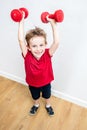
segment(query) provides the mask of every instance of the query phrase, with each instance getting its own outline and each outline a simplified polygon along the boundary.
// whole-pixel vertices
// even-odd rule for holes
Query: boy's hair
[[[29,42],[31,38],[36,36],[40,36],[44,37],[45,41],[45,44],[47,44],[46,38],[46,34],[44,30],[38,27],[34,27],[36,28],[34,29],[29,30],[25,36],[25,40],[26,40],[28,46],[29,46]]]

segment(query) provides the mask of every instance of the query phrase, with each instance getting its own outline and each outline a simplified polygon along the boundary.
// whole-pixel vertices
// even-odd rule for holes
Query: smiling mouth
[[[39,55],[43,53],[43,51],[41,52],[36,52],[35,54]]]

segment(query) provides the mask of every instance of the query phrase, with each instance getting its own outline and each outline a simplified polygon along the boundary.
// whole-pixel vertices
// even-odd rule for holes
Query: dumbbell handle
[[[52,19],[54,19],[55,15],[53,14],[49,14],[49,16],[48,17]]]

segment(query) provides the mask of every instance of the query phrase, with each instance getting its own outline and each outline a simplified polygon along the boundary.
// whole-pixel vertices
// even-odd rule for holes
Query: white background
[[[49,47],[52,41],[52,34],[50,24],[45,24],[41,22],[40,16],[42,12],[47,11],[50,13],[54,13],[57,9],[62,9],[64,13],[64,21],[61,23],[57,23],[58,25],[58,31],[60,40],[60,44],[59,48],[56,52],[53,57],[53,64],[55,79],[52,83],[52,90],[54,94],[54,95],[68,99],[80,104],[81,105],[87,105],[87,35],[87,1],[85,0],[64,0],[66,1],[60,0],[55,0],[57,1],[49,0],[43,0],[45,1],[39,0],[14,0],[16,1],[8,0],[2,0],[4,1],[0,1],[0,75],[5,76],[11,79],[18,81],[22,83],[25,83],[25,74],[23,60],[19,46],[17,37],[18,31],[18,23],[13,22],[10,16],[11,9],[12,10],[16,8],[25,7],[29,10],[29,16],[25,21],[25,32],[32,28],[34,28],[34,26],[38,26],[44,29],[47,33],[48,39],[47,37]]]

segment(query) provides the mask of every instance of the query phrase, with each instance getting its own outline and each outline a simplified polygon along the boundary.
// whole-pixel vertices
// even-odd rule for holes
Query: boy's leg
[[[31,109],[30,112],[31,115],[37,114],[36,113],[39,107],[39,103],[40,93],[40,89],[30,86],[29,85],[29,89],[31,93],[34,103],[34,104]]]
[[[29,113],[31,114],[29,115],[35,115],[36,114],[38,109],[40,105],[39,104],[39,99],[35,100],[34,99],[34,104],[31,108]]]
[[[49,85],[44,86],[42,92],[42,97],[45,98],[46,103],[46,107],[45,107],[47,111],[47,112],[50,116],[54,115],[54,112],[50,102],[51,92],[51,84],[47,84]]]
[[[38,107],[40,103],[39,99],[35,100],[34,99],[34,104],[37,108]]]
[[[50,102],[50,97],[49,99],[45,99],[46,101],[46,110],[49,115],[52,116],[54,115],[54,112]]]
[[[47,107],[51,106],[50,99],[50,98],[46,99],[45,98],[46,103],[46,107]]]

